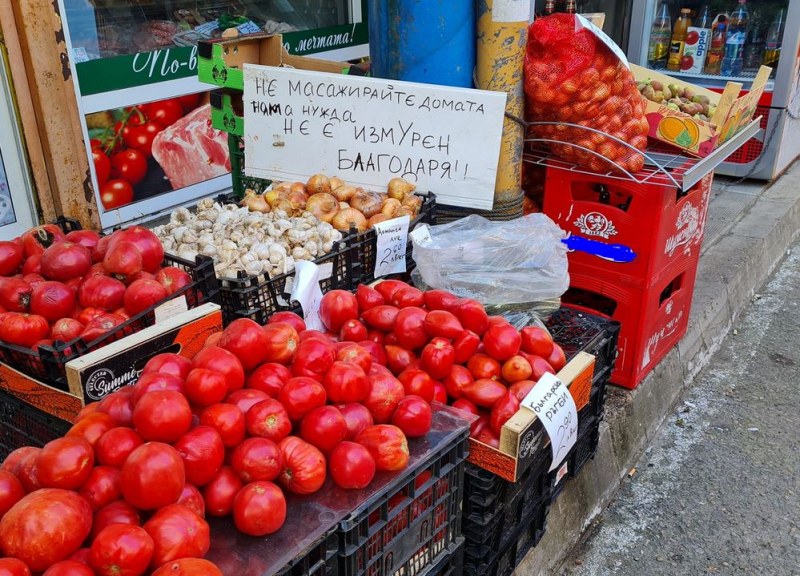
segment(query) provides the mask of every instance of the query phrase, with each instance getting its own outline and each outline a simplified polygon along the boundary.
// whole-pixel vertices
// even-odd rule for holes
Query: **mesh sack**
[[[548,141],[553,153],[580,166],[599,172],[617,168],[636,173],[644,167],[644,156],[638,152],[646,150],[649,125],[644,113],[644,104],[631,72],[622,60],[573,14],[556,14],[537,20],[530,26],[524,67],[525,75],[526,112],[528,121],[576,124],[585,128],[556,124],[530,127],[531,135]],[[609,135],[628,143],[634,150],[607,136]]]

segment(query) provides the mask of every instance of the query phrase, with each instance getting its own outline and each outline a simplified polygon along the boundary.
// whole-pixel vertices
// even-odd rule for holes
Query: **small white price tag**
[[[291,300],[299,302],[302,306],[304,318],[308,329],[319,330],[324,331],[325,329],[319,315],[319,310],[322,293],[319,282],[320,280],[320,270],[318,266],[312,262],[301,260],[295,263],[295,278],[291,294]]]
[[[188,309],[187,301],[185,295],[178,296],[180,297],[172,299],[157,307],[154,311],[155,315],[156,325],[172,317],[187,311]]]
[[[576,15],[583,26],[591,30],[597,37],[603,43],[622,61],[626,68],[631,68],[625,54],[617,44],[613,40],[591,21],[580,15]]]
[[[552,463],[549,471],[556,469],[564,459],[577,440],[578,420],[576,406],[573,399],[566,386],[554,375],[546,372],[520,404],[534,411],[549,435],[552,452]]]
[[[376,279],[387,275],[406,272],[406,251],[410,219],[408,215],[378,223],[373,226],[377,235],[376,258],[374,273]]]
[[[252,21],[247,22],[237,26],[237,30],[243,34],[251,34],[263,32],[257,24]]]
[[[426,224],[421,224],[415,228],[411,233],[410,231],[410,236],[413,242],[420,246],[424,246],[432,242],[429,226]]]
[[[531,14],[531,4],[530,0],[494,0],[492,7],[492,21],[500,23],[511,22],[527,22]]]

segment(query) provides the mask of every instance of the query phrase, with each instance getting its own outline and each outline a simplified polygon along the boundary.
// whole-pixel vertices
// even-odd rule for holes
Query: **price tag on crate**
[[[425,246],[433,241],[430,234],[430,227],[426,224],[419,224],[410,234],[410,238],[411,236],[413,242],[421,246]]]
[[[390,274],[405,273],[407,269],[406,252],[410,219],[408,215],[378,223],[374,225],[377,238],[374,278],[379,278]]]
[[[542,423],[550,439],[552,458],[551,471],[558,467],[575,444],[577,439],[578,421],[576,405],[568,389],[561,380],[552,374],[545,373],[527,396],[520,403],[534,412]]]
[[[295,278],[291,294],[291,300],[299,302],[302,306],[305,323],[308,329],[324,331],[325,329],[319,315],[320,302],[322,297],[322,291],[320,287],[320,269],[314,262],[300,260],[295,263]]]

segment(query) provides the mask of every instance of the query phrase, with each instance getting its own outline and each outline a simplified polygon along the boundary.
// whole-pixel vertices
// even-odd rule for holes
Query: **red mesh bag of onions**
[[[525,73],[526,115],[529,122],[551,122],[555,124],[530,126],[532,136],[548,140],[551,151],[563,159],[597,172],[605,172],[617,167],[630,172],[637,172],[643,168],[645,158],[635,150],[644,151],[647,144],[648,122],[644,114],[644,105],[633,75],[625,63],[590,28],[587,21],[572,14],[555,14],[537,20],[530,26],[524,67]],[[620,139],[637,150],[629,148],[607,135]],[[594,131],[557,123],[574,124],[599,131]]]

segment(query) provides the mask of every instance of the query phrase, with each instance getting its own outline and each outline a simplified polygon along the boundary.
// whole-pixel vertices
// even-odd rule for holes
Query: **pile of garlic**
[[[308,211],[299,216],[289,217],[282,209],[266,213],[252,212],[246,207],[216,203],[208,198],[199,202],[194,212],[184,208],[178,208],[171,215],[169,223],[155,228],[154,232],[159,236],[166,252],[191,261],[199,254],[213,258],[217,275],[222,278],[235,278],[240,270],[252,275],[267,273],[272,277],[291,271],[296,260],[311,260],[331,251],[335,242],[342,238],[342,234],[330,224],[319,220]]]

